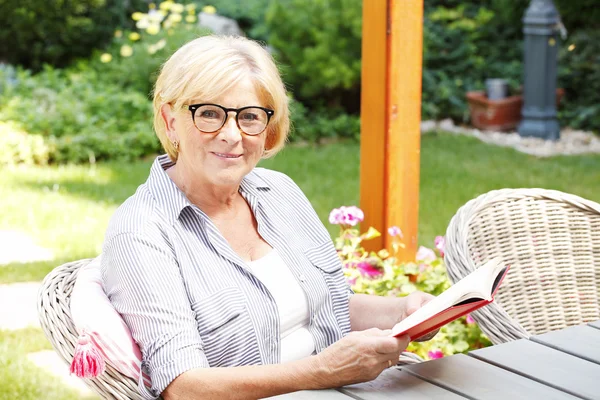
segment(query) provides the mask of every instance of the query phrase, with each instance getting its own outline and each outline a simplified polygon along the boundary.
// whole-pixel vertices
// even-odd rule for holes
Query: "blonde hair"
[[[267,136],[263,158],[271,157],[284,147],[289,131],[289,118],[288,99],[285,87],[273,58],[260,44],[242,37],[212,36],[201,37],[189,42],[177,50],[163,65],[155,85],[153,102],[154,116],[154,129],[164,149],[173,161],[177,161],[177,152],[166,134],[166,127],[161,114],[161,107],[165,104],[170,104],[173,110],[178,110],[196,99],[209,102],[219,96],[245,79],[251,79],[265,107],[275,110],[266,132]]]

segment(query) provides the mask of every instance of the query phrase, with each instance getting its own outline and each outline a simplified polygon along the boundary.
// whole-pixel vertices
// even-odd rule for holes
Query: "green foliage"
[[[567,124],[574,128],[583,129],[593,129],[600,132],[600,31],[587,30],[571,34],[561,48],[559,59],[559,86],[566,88],[566,94],[558,113],[562,124]]]
[[[49,146],[41,135],[32,135],[27,133],[17,124],[11,121],[7,122],[0,121],[0,166],[18,164],[22,163],[27,164],[47,164],[51,150]]]
[[[272,2],[266,17],[266,22],[269,33],[269,43],[275,50],[275,56],[281,64],[284,80],[288,83],[296,98],[311,108],[317,105],[328,106],[344,106],[348,110],[357,111],[356,100],[358,96],[360,81],[361,25],[362,0],[286,0]],[[347,104],[348,99],[353,101],[352,105]]]
[[[131,159],[159,150],[158,140],[154,136],[151,123],[152,119],[151,104],[145,95],[134,91],[125,91],[119,86],[105,84],[99,80],[95,71],[89,70],[84,73],[78,73],[46,67],[43,72],[33,75],[28,71],[19,71],[17,79],[17,84],[0,97],[0,119],[17,123],[33,136],[30,143],[38,143],[37,135],[43,138],[50,151],[49,156],[50,161],[67,162],[77,162],[108,158]]]
[[[72,1],[54,0],[3,0],[0,5],[0,60],[38,70],[46,63],[56,66],[65,66],[75,58],[88,56],[94,48],[102,46],[109,42],[116,27],[125,21],[127,3],[119,0],[76,0]]]
[[[265,23],[265,17],[269,4],[273,3],[273,0],[246,0],[242,1],[220,0],[206,0],[201,2],[203,6],[210,5],[215,7],[218,14],[230,18],[235,19],[240,27],[246,35],[256,40],[267,40],[267,27]]]
[[[195,7],[189,6],[186,10],[182,4],[170,3],[184,8],[183,12],[173,12],[172,9],[162,11],[165,16],[159,16],[159,12],[149,10],[148,14],[136,12],[142,20],[153,20],[147,28],[135,29],[131,31],[117,31],[111,45],[103,52],[96,51],[90,61],[83,61],[76,65],[76,69],[81,70],[91,69],[101,72],[97,77],[108,84],[114,84],[126,89],[131,89],[150,97],[160,67],[172,53],[184,44],[198,37],[210,34],[209,30],[200,27],[196,24]],[[143,27],[142,21],[138,21],[138,25]],[[110,61],[106,61],[108,55],[110,55]],[[190,22],[186,22],[186,18],[190,18]],[[175,23],[175,19],[182,20]]]
[[[349,138],[358,140],[360,133],[360,120],[358,116],[347,114],[341,109],[335,111],[322,107],[313,109],[309,109],[299,102],[291,98],[290,105],[291,119],[293,123],[290,141],[304,141],[316,143],[320,142],[322,139],[335,137],[340,138]]]
[[[345,274],[355,293],[362,293],[371,295],[404,297],[417,290],[435,295],[439,295],[450,286],[443,259],[437,256],[432,250],[422,247],[418,253],[416,262],[399,262],[396,256],[399,249],[404,246],[398,236],[394,236],[392,244],[393,254],[384,249],[377,252],[367,252],[361,242],[380,236],[379,232],[371,228],[361,235],[358,230],[342,224],[340,234],[335,240],[335,245],[342,262]],[[474,322],[462,317],[441,328],[435,338],[426,342],[412,342],[408,349],[425,358],[437,358],[444,355],[450,355],[491,345],[491,343]]]

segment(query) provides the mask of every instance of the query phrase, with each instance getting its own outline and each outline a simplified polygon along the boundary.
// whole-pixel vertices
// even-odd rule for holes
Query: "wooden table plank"
[[[328,389],[326,390],[313,390],[315,391],[308,390],[295,392],[287,394],[270,397],[267,399],[286,400],[352,400],[352,398],[336,390],[332,389]]]
[[[592,322],[587,325],[589,325],[595,328],[600,329],[600,320],[598,321]]]
[[[600,330],[584,325],[570,327],[562,330],[549,332],[544,334],[531,337],[530,340],[567,353],[572,355],[595,363],[600,364]]]
[[[419,400],[436,399],[462,399],[463,397],[449,391],[445,389],[420,379],[408,373],[394,368],[385,370],[375,381],[352,385],[337,389],[355,399],[368,400],[403,399]]]
[[[555,388],[586,399],[600,399],[600,391],[598,385],[600,377],[600,365],[576,357],[531,341],[523,339],[474,351],[468,354],[474,357]]]
[[[568,394],[522,376],[462,354],[458,354],[449,357],[404,367],[402,369],[423,379],[472,399],[500,400],[509,399],[514,400],[521,399],[525,400],[534,399],[575,399],[577,398]]]

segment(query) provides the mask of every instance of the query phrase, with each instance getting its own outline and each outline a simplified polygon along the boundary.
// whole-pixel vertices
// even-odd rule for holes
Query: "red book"
[[[408,335],[413,340],[425,335],[458,318],[482,307],[492,302],[499,287],[509,270],[509,266],[504,265],[499,258],[495,258],[478,268],[406,318],[395,325],[392,330],[392,336]]]

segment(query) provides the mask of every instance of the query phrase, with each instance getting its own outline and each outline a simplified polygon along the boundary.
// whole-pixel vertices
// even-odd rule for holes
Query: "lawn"
[[[41,280],[55,265],[71,260],[95,256],[100,250],[108,220],[120,203],[133,193],[138,185],[146,179],[151,161],[141,161],[127,164],[105,163],[92,166],[32,167],[23,166],[7,169],[0,175],[0,185],[4,194],[0,200],[0,229],[20,230],[31,236],[41,246],[52,249],[56,258],[52,262],[14,263],[0,268],[0,283],[20,281]],[[422,142],[419,243],[431,246],[436,235],[443,234],[450,219],[457,209],[471,198],[493,189],[511,187],[537,187],[557,189],[600,202],[600,155],[560,157],[541,159],[519,153],[513,150],[484,144],[472,138],[441,133],[424,135]],[[341,205],[358,204],[359,146],[354,143],[338,143],[317,147],[289,146],[273,159],[262,161],[261,166],[281,171],[292,177],[305,192],[333,236],[338,229],[327,222],[329,211]]]
[[[89,166],[35,167],[22,166],[4,169],[0,175],[0,185],[3,195],[0,199],[0,230],[19,230],[29,235],[41,246],[52,249],[55,256],[54,261],[0,266],[0,283],[40,280],[56,265],[71,260],[95,256],[100,250],[108,220],[118,206],[146,179],[151,161],[141,161],[129,164],[107,163]],[[508,149],[488,145],[468,137],[432,133],[424,136],[422,142],[419,243],[431,246],[435,235],[443,234],[452,215],[468,200],[492,189],[510,187],[535,187],[550,188],[572,193],[600,202],[600,155],[540,159]],[[354,143],[337,143],[318,147],[290,146],[273,159],[262,162],[262,166],[284,172],[291,176],[305,192],[333,236],[338,228],[327,224],[330,209],[343,205],[358,204],[359,145]],[[0,399],[18,399],[31,400],[40,398],[75,399],[77,394],[63,388],[26,360],[26,355],[31,352],[51,348],[37,328],[12,332],[0,331]]]

